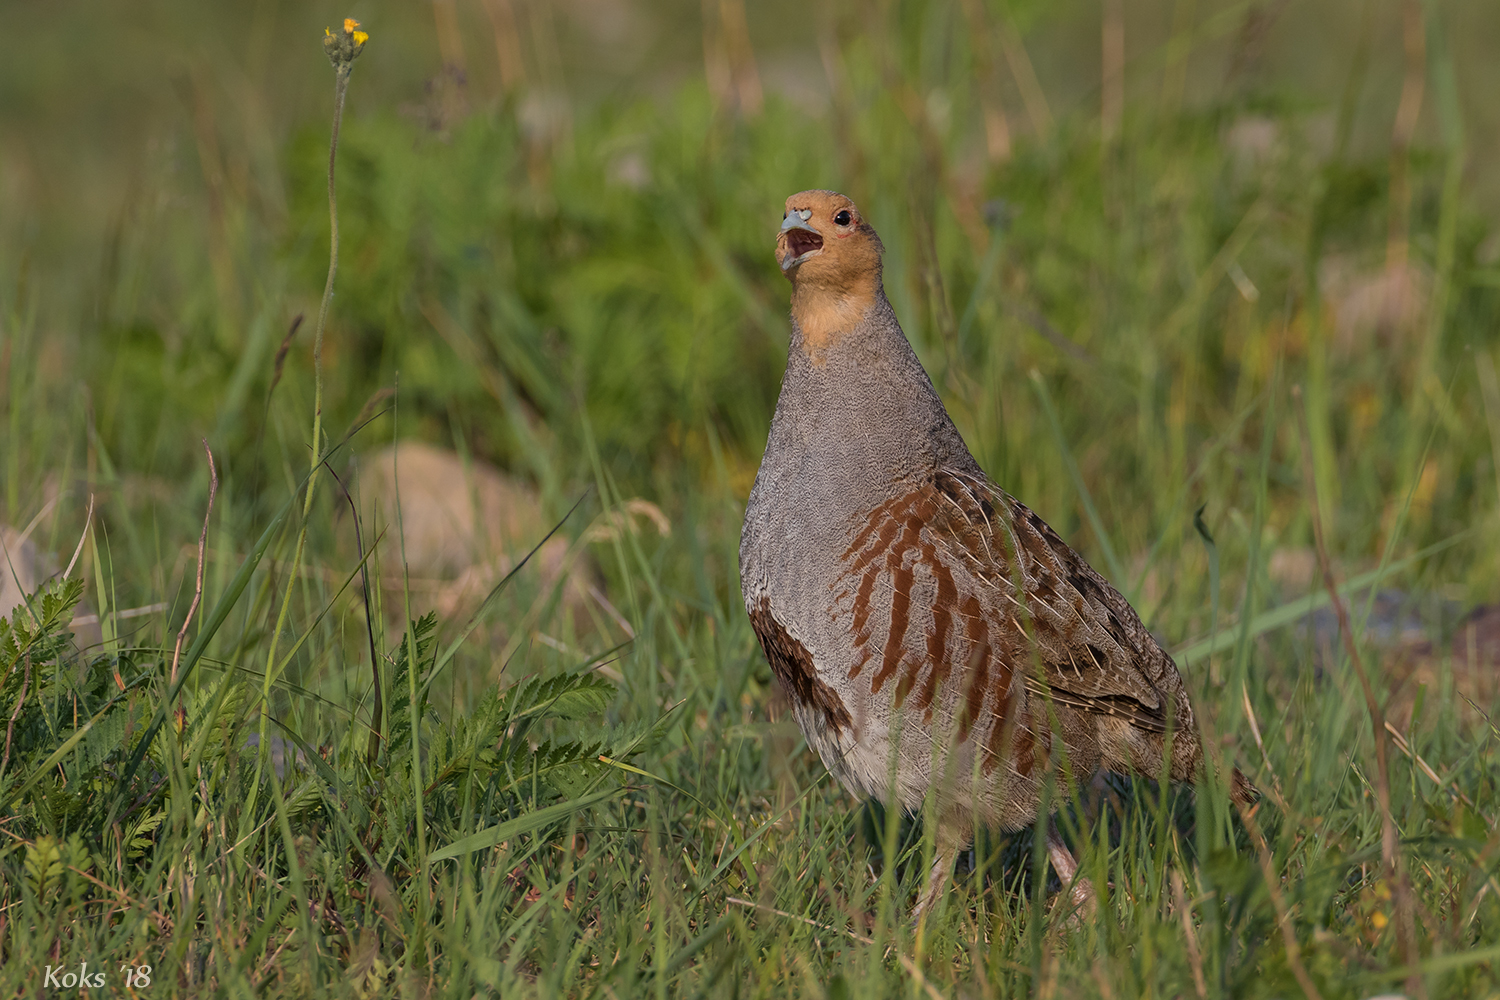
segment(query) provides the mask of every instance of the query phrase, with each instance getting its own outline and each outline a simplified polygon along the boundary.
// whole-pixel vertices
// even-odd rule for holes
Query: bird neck
[[[802,349],[815,363],[820,361],[828,349],[858,328],[883,294],[878,274],[863,274],[849,282],[842,282],[836,286],[813,281],[794,281],[791,299],[791,314],[794,324],[793,347]]]
[[[855,471],[877,491],[892,482],[924,477],[937,467],[981,474],[878,284],[863,316],[850,324],[813,327],[828,335],[814,342],[805,329],[794,298],[791,351],[766,454],[778,453],[789,468],[838,468]],[[826,310],[851,309],[848,304],[834,304]]]

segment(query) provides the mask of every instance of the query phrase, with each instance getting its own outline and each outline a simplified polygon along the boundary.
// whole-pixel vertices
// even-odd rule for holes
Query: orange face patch
[[[882,245],[873,230],[865,223],[854,203],[841,193],[813,189],[788,197],[776,249],[778,263],[793,285],[792,314],[801,336],[800,346],[816,360],[841,335],[852,331],[870,310],[880,289]]]

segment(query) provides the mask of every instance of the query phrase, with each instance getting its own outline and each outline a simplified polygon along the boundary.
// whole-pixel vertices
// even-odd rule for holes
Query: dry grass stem
[[[176,683],[181,653],[189,627],[201,603],[204,584],[206,541],[213,507],[218,487],[218,476],[212,452],[205,439],[201,442],[207,459],[210,478],[209,493],[198,544],[194,596],[176,639],[169,677],[169,684]]]
[[[1278,775],[1272,766],[1266,751],[1256,715],[1249,697],[1247,686],[1242,682],[1241,687],[1242,703],[1254,740],[1261,755],[1266,774],[1269,776],[1271,783],[1267,790],[1276,802],[1278,809],[1288,815],[1290,810],[1282,794]]]
[[[84,549],[85,542],[88,537],[89,530],[92,525],[95,506],[95,495],[90,493],[84,526],[72,556],[62,574],[63,578],[70,577]]]

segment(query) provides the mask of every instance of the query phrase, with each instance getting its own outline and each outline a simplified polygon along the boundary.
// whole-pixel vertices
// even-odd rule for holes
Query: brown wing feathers
[[[1163,656],[1126,603],[1029,509],[977,476],[947,471],[876,508],[864,519],[843,557],[845,571],[832,586],[835,616],[848,615],[856,653],[850,679],[868,672],[873,693],[894,682],[894,702],[931,718],[933,700],[954,664],[963,671],[960,735],[987,711],[1006,714],[1014,669],[1022,669],[1026,686],[1036,693],[1083,710],[1125,718],[1144,729],[1163,732],[1166,721],[1162,696],[1134,664],[1143,654]]]
[[[764,597],[750,613],[751,622],[773,672],[789,694],[797,703],[811,707],[822,715],[826,726],[837,733],[852,725],[852,719],[841,698],[829,685],[819,678],[812,657],[803,644],[791,636],[771,611],[769,601]]]

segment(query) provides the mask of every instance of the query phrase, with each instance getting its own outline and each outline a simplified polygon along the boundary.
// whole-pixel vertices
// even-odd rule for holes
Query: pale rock
[[[1346,257],[1332,255],[1321,263],[1319,277],[1325,301],[1329,304],[1333,317],[1333,345],[1336,351],[1347,356],[1363,350],[1375,343],[1388,347],[1409,344],[1418,339],[1431,295],[1432,277],[1425,267],[1409,261],[1362,266]]]
[[[406,569],[414,593],[431,598],[431,605],[444,618],[467,614],[556,524],[544,514],[537,490],[488,464],[422,442],[406,441],[367,456],[360,464],[360,494],[366,544],[384,527],[389,531],[381,545],[380,564],[389,609],[401,607],[403,546]],[[547,594],[561,580],[563,588],[563,609],[578,618],[600,587],[592,561],[560,531],[540,547],[529,567]]]

